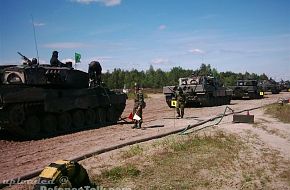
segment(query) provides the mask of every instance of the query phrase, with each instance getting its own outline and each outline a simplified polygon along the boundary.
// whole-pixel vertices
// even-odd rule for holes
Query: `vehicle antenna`
[[[37,43],[36,36],[35,27],[34,18],[33,20],[33,16],[31,13],[32,25],[33,25],[34,37],[35,44],[37,56],[37,62],[39,65],[39,57]]]

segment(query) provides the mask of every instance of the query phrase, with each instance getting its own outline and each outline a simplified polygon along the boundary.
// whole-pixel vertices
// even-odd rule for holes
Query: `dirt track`
[[[0,165],[1,169],[0,174],[0,182],[17,177],[41,168],[59,159],[69,159],[103,148],[133,140],[171,131],[175,129],[186,127],[189,124],[193,124],[210,117],[220,114],[224,111],[225,106],[202,108],[187,108],[185,111],[185,119],[173,119],[175,115],[173,109],[169,109],[162,94],[150,95],[150,98],[146,100],[147,106],[144,112],[144,122],[143,130],[131,129],[131,124],[122,124],[122,122],[116,125],[92,130],[84,131],[52,138],[34,141],[16,142],[4,140],[0,139]],[[290,97],[290,93],[283,93],[276,95],[269,95],[265,98],[260,100],[233,100],[230,107],[236,111],[247,109],[275,102],[281,97],[288,98]],[[132,109],[133,101],[128,101],[122,117],[127,117]]]

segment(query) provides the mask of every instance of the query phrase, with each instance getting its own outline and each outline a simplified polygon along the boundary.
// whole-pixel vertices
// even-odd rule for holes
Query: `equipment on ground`
[[[64,160],[59,160],[55,162],[44,168],[44,169],[40,174],[38,178],[37,183],[34,187],[34,190],[51,189],[81,189],[88,188],[93,186],[90,181],[89,177],[85,168],[78,163],[76,162]]]

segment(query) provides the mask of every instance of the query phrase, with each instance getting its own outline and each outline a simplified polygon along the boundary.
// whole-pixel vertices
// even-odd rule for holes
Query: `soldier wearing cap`
[[[180,87],[179,86],[175,92],[175,97],[177,101],[176,107],[177,113],[177,117],[179,117],[183,118],[184,114],[184,110],[186,102],[185,103],[186,99],[185,94],[183,92],[182,88]]]
[[[140,129],[143,121],[142,118],[143,107],[144,109],[146,105],[144,101],[144,97],[141,89],[138,83],[135,83],[134,86],[135,90],[134,97],[134,102],[133,115],[134,115],[133,119],[134,125],[131,127],[134,128]]]
[[[61,67],[65,65],[65,64],[59,61],[58,58],[58,52],[57,51],[53,51],[52,56],[50,60],[51,67],[52,66],[57,67]]]

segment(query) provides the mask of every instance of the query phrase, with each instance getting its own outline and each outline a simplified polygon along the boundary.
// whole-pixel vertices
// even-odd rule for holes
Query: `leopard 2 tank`
[[[104,84],[89,86],[89,74],[83,71],[77,70],[68,65],[61,67],[54,67],[50,65],[29,64],[0,66],[0,75],[1,79],[0,86],[0,123],[1,129],[9,131],[13,135],[23,138],[39,138],[64,134],[71,131],[89,129],[116,123],[124,110],[126,103],[127,95],[123,93],[114,91],[107,88]]]
[[[179,86],[167,86],[163,87],[163,92],[165,95],[166,101],[169,107],[172,107],[171,102],[174,97],[174,93],[177,88],[181,87],[186,97],[186,107],[213,106],[217,106],[230,104],[232,94],[232,90],[225,87],[216,78],[208,76],[194,76],[190,77],[184,78],[179,78]]]

